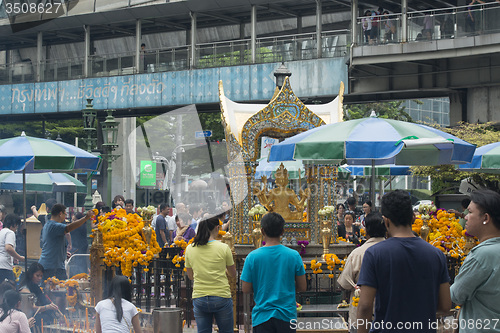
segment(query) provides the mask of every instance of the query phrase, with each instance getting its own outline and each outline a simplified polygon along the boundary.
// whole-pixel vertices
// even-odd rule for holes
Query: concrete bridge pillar
[[[113,162],[112,185],[112,198],[119,194],[123,195],[127,199],[133,199],[136,203],[136,179],[135,175],[136,169],[136,148],[135,144],[129,146],[129,142],[136,142],[135,134],[136,124],[136,117],[129,117],[125,118],[115,118],[119,122],[118,131],[118,143],[119,145],[115,153],[121,155],[117,160]]]
[[[460,121],[465,121],[471,123],[500,122],[500,113],[495,111],[500,103],[500,86],[490,86],[486,87],[478,87],[465,89],[456,91],[450,95],[450,124],[452,125],[457,123]]]

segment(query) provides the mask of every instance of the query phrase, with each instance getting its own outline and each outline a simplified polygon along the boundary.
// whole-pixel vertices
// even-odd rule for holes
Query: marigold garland
[[[465,246],[466,242],[465,232],[459,223],[454,213],[448,213],[445,209],[440,209],[434,214],[429,216],[428,225],[429,229],[428,242],[443,252],[447,256],[455,259],[459,259],[463,262],[466,256]],[[423,224],[422,216],[418,214],[412,226],[412,230],[420,236],[420,230]]]
[[[144,227],[144,222],[138,214],[127,214],[124,209],[119,209],[98,217],[98,229],[102,232],[104,247],[104,263],[108,266],[120,266],[123,275],[131,277],[133,267],[142,266],[148,266],[153,259],[155,255],[161,251],[157,241],[155,231],[151,229],[152,233],[150,243],[146,244],[142,235],[142,230]],[[146,267],[144,271],[150,271]]]

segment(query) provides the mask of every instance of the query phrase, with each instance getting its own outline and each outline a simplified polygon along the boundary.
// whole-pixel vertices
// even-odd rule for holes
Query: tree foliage
[[[344,107],[344,119],[347,120],[358,119],[368,117],[371,115],[372,110],[375,111],[376,115],[380,118],[400,120],[401,121],[413,122],[412,118],[405,110],[405,106],[401,106],[404,101],[392,101],[390,102],[378,102],[362,104],[355,104],[349,105]]]

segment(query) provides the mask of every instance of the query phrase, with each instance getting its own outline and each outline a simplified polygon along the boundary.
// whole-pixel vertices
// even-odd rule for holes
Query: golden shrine
[[[288,172],[282,163],[276,172],[275,188],[271,188],[267,178],[263,177],[259,180],[255,180],[255,174],[261,150],[262,139],[266,137],[281,140],[322,125],[342,121],[343,115],[343,100],[344,86],[341,81],[338,96],[331,102],[324,104],[306,105],[294,94],[287,75],[281,88],[277,87],[269,104],[245,104],[232,101],[225,95],[222,82],[219,82],[219,95],[222,118],[226,139],[228,159],[227,175],[230,183],[232,205],[230,230],[237,244],[252,244],[252,230],[256,227],[247,212],[256,204],[261,204],[269,211],[276,211],[286,219],[285,237],[311,241],[319,244],[322,237],[318,211],[326,205],[335,205],[335,187],[337,175],[337,167],[330,164],[319,164],[313,161],[302,161],[305,174],[305,185],[300,178],[297,191],[289,187]]]

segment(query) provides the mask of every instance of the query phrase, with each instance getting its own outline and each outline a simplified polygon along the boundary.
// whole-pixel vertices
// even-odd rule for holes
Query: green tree
[[[358,119],[368,117],[371,115],[371,111],[373,110],[379,118],[393,119],[402,121],[413,122],[412,118],[405,110],[405,106],[401,106],[404,101],[392,101],[390,102],[378,102],[362,104],[353,104],[344,106],[344,119],[347,120]]]

